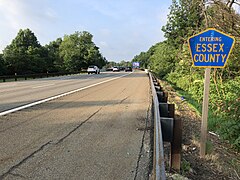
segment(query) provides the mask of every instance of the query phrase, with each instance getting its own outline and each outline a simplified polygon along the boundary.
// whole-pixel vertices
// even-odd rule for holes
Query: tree
[[[169,73],[174,70],[175,66],[176,50],[173,46],[169,45],[165,40],[165,42],[159,43],[154,46],[154,52],[152,56],[150,56],[149,61],[150,61],[149,64],[151,68],[158,76],[162,78],[166,76]]]
[[[56,40],[51,42],[47,45],[45,45],[45,47],[47,51],[48,55],[47,62],[48,68],[48,72],[52,72],[59,71],[57,72],[64,71],[64,62],[63,58],[60,57],[60,46],[62,42],[62,38],[57,38]]]
[[[212,78],[209,106],[215,117],[208,118],[210,119],[219,119],[216,121],[209,122],[209,128],[219,133],[221,137],[229,140],[236,148],[240,149],[240,138],[239,133],[240,129],[239,122],[239,103],[238,98],[240,95],[239,86],[240,66],[239,61],[240,55],[239,51],[240,45],[240,16],[233,8],[233,3],[238,4],[237,0],[229,0],[225,1],[215,0],[192,0],[179,0],[178,2],[174,0],[171,9],[168,19],[167,25],[163,27],[168,44],[175,50],[176,54],[173,60],[175,66],[170,72],[166,72],[165,76],[169,81],[188,93],[191,97],[191,98],[200,103],[202,102],[203,90],[203,80],[204,72],[200,69],[191,68],[191,59],[187,44],[187,40],[191,35],[210,27],[218,29],[234,36],[236,40],[235,47],[228,61],[226,68],[222,69],[214,69],[211,74]],[[162,44],[159,49],[154,51],[154,55],[150,58],[152,67],[157,74],[161,75],[163,70],[170,68],[171,64],[165,63],[170,61],[164,58],[164,54],[168,54],[167,46]],[[161,69],[161,65],[166,65],[165,69]]]
[[[122,67],[127,67],[132,65],[132,63],[128,61],[123,60],[119,62],[118,65]]]
[[[106,65],[106,68],[111,68],[115,66],[118,66],[118,63],[114,61],[108,61]]]
[[[229,59],[226,67],[222,70],[216,70],[216,74],[218,74],[221,79],[224,79],[233,78],[240,75],[240,65],[239,61],[240,55],[239,51],[240,45],[239,41],[240,37],[240,14],[236,13],[232,6],[233,4],[237,4],[239,5],[236,1],[232,0],[228,0],[226,4],[222,1],[218,1],[214,0],[215,1],[209,1],[205,2],[208,3],[208,7],[206,11],[206,18],[208,23],[210,27],[214,27],[226,33],[230,34],[235,37],[236,41],[235,46],[233,50],[233,52]]]
[[[15,39],[13,39],[12,43],[6,47],[3,51],[3,57],[4,59],[9,73],[12,74],[16,73],[20,74],[34,72],[42,72],[46,70],[46,53],[37,40],[37,38],[31,30],[27,29],[24,30],[20,29]]]
[[[5,63],[4,64],[3,54],[0,54],[0,75],[4,75],[6,70]]]
[[[148,66],[150,55],[150,53],[148,52],[141,52],[140,54],[135,56],[132,61],[133,62],[139,62],[141,67],[143,68],[147,68]]]
[[[176,0],[173,0],[172,4],[170,8],[170,13],[168,16],[168,20],[166,25],[162,27],[162,30],[165,34],[165,36],[169,42],[173,44],[176,48],[180,48],[181,46],[187,39],[186,37],[188,37],[193,34],[199,31],[199,30],[202,26],[203,17],[202,13],[201,6],[199,6],[200,2],[200,0],[179,0],[179,4]]]
[[[91,46],[89,46],[88,49],[87,55],[85,57],[87,64],[89,65],[93,64],[96,65],[101,68],[106,64],[106,60],[101,54],[99,51],[99,48],[97,46],[93,45]]]
[[[62,42],[60,46],[60,57],[63,58],[65,67],[67,71],[79,71],[82,69],[80,68],[85,68],[90,65],[92,64],[97,65],[101,67],[106,64],[106,59],[102,57],[101,53],[99,52],[99,48],[94,44],[92,40],[93,36],[88,32],[86,31],[82,31],[84,32],[76,32],[73,34],[69,35],[65,35]]]

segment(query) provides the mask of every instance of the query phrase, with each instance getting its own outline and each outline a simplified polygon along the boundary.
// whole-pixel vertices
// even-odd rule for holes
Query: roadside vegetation
[[[211,72],[210,98],[209,105],[210,110],[208,124],[209,122],[209,129],[220,135],[221,138],[230,142],[233,148],[240,152],[240,14],[235,11],[236,7],[239,8],[239,4],[234,0],[223,1],[217,0],[208,0],[204,1],[200,0],[173,0],[171,5],[167,23],[162,29],[165,34],[166,40],[153,45],[147,52],[142,52],[138,55],[134,57],[133,61],[138,61],[143,68],[150,68],[158,77],[167,81],[176,87],[188,101],[191,101],[197,110],[201,113],[201,106],[203,97],[204,79],[204,69],[193,68],[190,53],[187,42],[189,37],[206,29],[206,23],[210,29],[210,27],[215,28],[230,35],[234,36],[236,40],[234,49],[228,60],[227,65],[224,69],[212,69]]]
[[[58,38],[55,40],[44,46],[40,45],[34,33],[29,29],[20,29],[17,35],[7,47],[3,50],[3,54],[0,54],[0,75],[15,75],[40,73],[71,72],[78,72],[92,64],[96,65],[100,67],[104,66],[107,62],[106,58],[104,58],[100,52],[98,47],[94,44],[93,39],[93,35],[86,31],[80,32],[76,32],[70,35],[66,35],[62,38]]]

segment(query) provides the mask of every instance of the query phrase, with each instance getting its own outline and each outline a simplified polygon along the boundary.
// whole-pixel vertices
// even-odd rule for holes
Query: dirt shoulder
[[[187,100],[183,100],[171,86],[165,82],[160,81],[161,86],[168,92],[168,99],[169,103],[175,104],[175,118],[181,119],[183,123],[182,149],[181,168],[181,176],[176,174],[173,172],[168,175],[168,179],[192,179],[196,180],[200,179],[209,180],[229,179],[240,180],[240,154],[234,151],[227,142],[222,141],[217,135],[210,132],[208,134],[207,150],[207,154],[205,158],[201,159],[199,155],[200,145],[199,145],[201,122],[201,118],[194,108],[188,104]],[[168,165],[165,166],[168,167]]]

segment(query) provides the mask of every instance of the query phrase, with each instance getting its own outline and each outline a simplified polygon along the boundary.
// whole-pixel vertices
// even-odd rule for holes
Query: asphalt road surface
[[[2,111],[68,91],[81,88],[77,92],[18,111],[5,115],[0,116],[0,179],[45,179],[124,179],[147,179],[148,175],[150,160],[150,146],[149,131],[147,131],[149,125],[150,89],[148,76],[142,71],[131,73],[109,73],[97,75],[81,75],[69,77],[53,78],[31,81],[8,83],[0,84],[0,105]]]
[[[0,83],[0,113],[4,111],[37,101],[61,94],[67,92],[92,85],[97,83],[106,81],[123,76],[127,75],[129,73],[102,73],[98,75],[94,74],[90,75],[85,74],[70,76],[66,76],[49,78],[45,78],[32,81],[31,80],[25,81],[16,82]]]

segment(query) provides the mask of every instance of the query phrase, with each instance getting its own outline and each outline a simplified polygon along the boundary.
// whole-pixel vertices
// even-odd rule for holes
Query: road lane
[[[37,86],[31,88],[33,89],[40,88],[43,88],[49,86],[54,86],[56,84],[44,84],[42,85]]]
[[[40,79],[32,81],[24,81],[18,82],[0,83],[0,112],[2,112],[14,108],[28,104],[34,102],[50,97],[54,96],[70,91],[103,81],[120,76],[128,73],[102,73],[98,75],[78,75],[58,77],[52,78],[48,78]]]
[[[138,161],[141,156],[142,138],[145,131],[138,131],[145,128],[146,123],[145,121],[150,103],[149,100],[149,88],[148,77],[143,73],[133,73],[128,76],[81,91],[55,100],[4,116],[0,116],[0,179],[88,179],[134,179],[137,173]],[[147,147],[150,144],[143,144]]]

